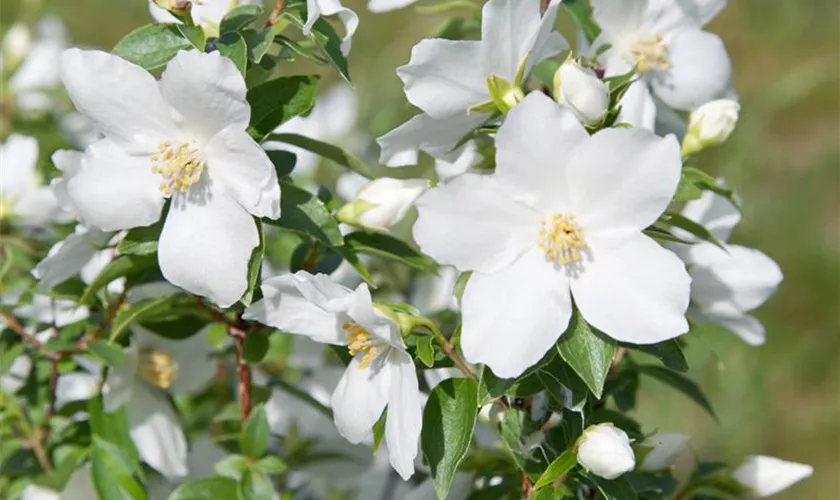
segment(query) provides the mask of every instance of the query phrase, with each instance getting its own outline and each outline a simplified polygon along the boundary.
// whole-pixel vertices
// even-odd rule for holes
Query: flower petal
[[[258,217],[266,217],[277,220],[280,216],[280,189],[274,166],[264,151],[244,130],[235,125],[230,125],[211,138],[204,150],[208,169],[213,179],[224,185],[224,190],[250,213]]]
[[[38,263],[32,271],[32,275],[41,282],[39,286],[43,289],[50,289],[63,282],[81,271],[84,266],[94,257],[99,247],[106,244],[114,234],[107,232],[103,232],[93,228],[89,229],[79,224],[73,233],[50,249],[46,257]]]
[[[397,74],[404,83],[406,97],[413,104],[434,118],[441,119],[466,112],[471,106],[490,100],[486,74],[481,63],[481,43],[476,41],[468,41],[437,39],[424,39],[413,47],[409,64],[397,68]]]
[[[760,321],[754,317],[748,314],[738,314],[736,315],[707,313],[701,312],[699,315],[699,321],[711,322],[716,323],[739,337],[746,343],[751,346],[758,346],[763,345],[766,341],[766,332],[764,327]]]
[[[337,15],[344,26],[346,35],[342,38],[341,51],[344,56],[348,55],[351,49],[351,44],[352,38],[359,25],[358,15],[353,10],[343,7],[339,0],[307,0],[307,20],[302,30],[305,35],[309,35],[314,24],[321,16]]]
[[[649,0],[591,0],[594,19],[604,32],[608,42],[614,42],[636,32],[642,26]]]
[[[635,128],[631,129],[607,129],[600,131],[578,146],[567,163],[566,176],[571,202],[572,212],[585,232],[603,230],[624,229],[641,230],[653,223],[663,212],[669,204],[678,184],[681,172],[680,146],[673,135],[662,139],[649,130]]]
[[[660,246],[647,236],[637,234],[614,245],[601,238],[589,238],[591,260],[583,264],[584,268],[571,282],[572,295],[581,313],[588,323],[616,340],[637,344],[650,344],[676,337],[688,331],[688,325],[685,314],[689,302],[690,278],[683,263],[676,255]]]
[[[167,400],[160,394],[142,383],[136,383],[132,397],[126,404],[126,414],[131,436],[140,457],[143,461],[169,479],[187,476],[187,443],[177,417]]]
[[[112,412],[129,402],[134,396],[139,360],[139,350],[136,340],[123,350],[123,363],[109,369],[103,387],[103,407],[105,411]]]
[[[174,121],[183,129],[195,135],[194,140],[206,141],[227,127],[242,131],[246,129],[250,120],[250,107],[246,98],[247,89],[243,77],[231,60],[223,56],[217,51],[206,53],[192,50],[188,51],[181,50],[168,64],[160,79],[160,93],[173,112]]]
[[[84,153],[79,151],[65,150],[59,150],[52,154],[51,159],[56,168],[63,173],[62,177],[53,178],[50,185],[60,206],[66,210],[76,210],[67,192],[67,182],[81,170]]]
[[[379,418],[388,401],[393,372],[384,362],[375,362],[370,366],[362,369],[359,365],[362,355],[358,355],[349,364],[338,384],[331,398],[331,405],[333,409],[335,424],[340,434],[354,445],[363,441],[370,433],[373,426]]]
[[[638,80],[631,84],[626,93],[620,101],[621,109],[619,117],[620,122],[628,123],[636,127],[641,127],[653,131],[655,126],[656,120],[657,110],[655,102],[644,80]]]
[[[16,198],[24,194],[34,183],[37,175],[36,168],[38,157],[38,142],[34,137],[12,134],[0,148],[0,162],[2,166],[0,192],[4,198]]]
[[[462,300],[463,320],[462,345],[466,359],[473,363],[483,363],[490,367],[495,375],[504,378],[516,377],[539,360],[554,344],[567,327],[571,316],[571,302],[568,277],[547,261],[541,249],[533,249],[525,254],[510,266],[492,274],[474,273],[467,283]]]
[[[648,23],[652,28],[653,32],[666,33],[683,28],[699,28],[710,22],[727,4],[727,0],[651,0],[649,4],[647,15]]]
[[[461,148],[457,147],[459,142],[470,133],[487,121],[490,115],[485,113],[466,113],[439,120],[424,113],[415,116],[396,128],[378,138],[377,142],[381,148],[380,163],[393,167],[411,165],[417,162],[416,151],[421,150],[438,159],[449,161],[454,161],[458,158]]]
[[[704,191],[702,196],[698,200],[688,201],[682,211],[682,215],[706,227],[714,236],[723,241],[728,240],[734,228],[741,221],[741,213],[729,200],[710,191]],[[695,236],[682,230],[679,235],[682,238],[689,238],[689,241],[699,241]]]
[[[388,402],[388,414],[386,422],[385,436],[391,464],[404,480],[408,480],[414,473],[414,462],[418,449],[418,445],[422,424],[422,404],[415,367],[411,358],[407,353],[394,351],[391,355],[389,369],[393,371]]]
[[[668,56],[671,66],[668,71],[654,73],[651,83],[657,96],[668,105],[679,110],[689,111],[705,103],[721,97],[727,93],[731,85],[732,69],[731,61],[723,42],[716,34],[698,30],[682,30],[669,43]]]
[[[61,79],[77,110],[89,118],[100,131],[126,151],[133,154],[151,154],[162,140],[176,136],[177,129],[155,80],[147,71],[114,55],[99,51],[87,51],[71,48],[63,53],[61,59]]]
[[[195,184],[187,195],[178,195],[172,200],[159,242],[158,259],[163,276],[171,283],[192,293],[207,297],[221,307],[228,307],[238,300],[246,290],[248,266],[252,251],[259,244],[259,237],[253,217],[222,190],[214,191]]]
[[[498,180],[492,176],[465,174],[449,183],[429,190],[417,200],[418,217],[413,230],[414,237],[423,251],[442,264],[454,266],[460,270],[474,270],[482,272],[493,272],[507,266],[528,249],[537,244],[540,219],[539,215],[528,207],[512,200],[509,194]]]
[[[766,497],[774,495],[788,488],[805,478],[810,477],[813,473],[813,467],[809,465],[786,461],[770,456],[755,455],[750,457],[737,469],[733,473],[732,478],[751,489],[753,494],[758,497]]]

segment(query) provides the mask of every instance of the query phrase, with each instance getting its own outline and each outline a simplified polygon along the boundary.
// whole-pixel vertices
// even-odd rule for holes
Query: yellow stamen
[[[542,226],[539,233],[539,247],[545,251],[546,260],[563,265],[581,260],[581,251],[588,248],[582,231],[572,214],[556,213],[542,220]]]
[[[186,193],[192,185],[199,181],[204,168],[204,162],[196,146],[190,143],[173,144],[169,141],[163,141],[157,148],[158,154],[151,155],[152,172],[160,175],[163,179],[159,186],[160,191],[167,197],[171,196],[176,192]]]
[[[645,73],[653,69],[662,70],[668,70],[671,66],[667,56],[669,47],[665,42],[664,44],[662,35],[658,34],[651,36],[643,33],[630,47],[630,57],[632,61],[636,63],[639,71]]]
[[[149,349],[141,352],[138,368],[139,374],[143,379],[150,383],[163,389],[168,389],[178,377],[179,369],[178,365],[171,353]]]
[[[348,334],[347,343],[348,349],[351,355],[355,356],[360,353],[365,353],[359,364],[359,368],[365,369],[375,358],[379,351],[375,345],[371,335],[361,326],[354,322],[346,322],[342,324],[342,329]]]

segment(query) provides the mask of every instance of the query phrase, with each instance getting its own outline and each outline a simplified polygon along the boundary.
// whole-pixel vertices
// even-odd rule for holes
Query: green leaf
[[[132,476],[121,459],[122,452],[117,446],[94,436],[94,446],[91,453],[91,472],[94,486],[99,498],[118,500],[146,500],[146,493],[140,485]]]
[[[269,348],[269,340],[267,336],[259,333],[260,332],[251,332],[245,339],[243,347],[243,357],[246,362],[252,364],[260,363],[265,357]]]
[[[97,339],[88,345],[88,350],[107,365],[113,367],[120,366],[123,362],[124,358],[123,353],[123,348],[117,344],[107,342],[103,340]]]
[[[121,254],[142,256],[153,254],[157,251],[158,243],[163,226],[164,216],[159,221],[149,226],[136,228],[128,231],[122,241],[116,247],[117,252]]]
[[[190,42],[191,45],[196,49],[202,52],[205,50],[206,42],[205,34],[202,28],[198,26],[188,26],[184,24],[177,24],[176,26],[183,37]]]
[[[248,132],[257,142],[261,142],[269,134],[280,125],[294,117],[305,114],[311,110],[315,102],[319,77],[314,75],[308,76],[293,76],[276,78],[251,88],[246,95],[252,110]]]
[[[569,472],[577,463],[577,456],[573,449],[567,449],[556,458],[546,469],[533,486],[535,491],[549,485]]]
[[[688,167],[684,167],[674,196],[674,201],[679,202],[689,201],[698,199],[702,196],[703,188],[697,183],[698,179],[693,173],[701,171]],[[707,174],[700,172],[705,176]]]
[[[237,484],[236,480],[225,477],[209,477],[190,481],[188,481],[182,484],[171,493],[167,500],[205,500],[209,499],[220,500],[239,500],[237,492]]]
[[[245,471],[250,467],[251,459],[245,455],[237,454],[232,454],[224,457],[214,464],[213,468],[216,473],[222,476],[240,478]]]
[[[689,367],[681,346],[679,342],[675,339],[671,339],[666,341],[655,344],[642,345],[626,344],[629,348],[650,354],[660,359],[665,366],[674,370],[683,372],[687,371]]]
[[[219,32],[222,34],[239,30],[245,27],[255,20],[263,11],[261,5],[248,4],[235,7],[226,13],[220,23]]]
[[[348,83],[351,83],[348,67],[347,60],[341,50],[341,46],[342,40],[333,27],[323,18],[319,18],[312,27],[308,37],[319,49],[330,64],[338,71],[340,76]],[[298,28],[303,29],[306,23],[303,9],[291,7],[284,11],[283,16],[291,20]]]
[[[242,452],[246,455],[252,458],[259,458],[263,456],[269,444],[269,427],[265,412],[264,406],[260,404],[253,408],[244,426],[240,440],[240,447]]]
[[[357,253],[352,248],[345,246],[335,247],[334,250],[346,260],[360,275],[367,284],[373,288],[377,288],[374,282],[370,272],[365,265],[359,258]]]
[[[247,44],[243,36],[235,32],[227,32],[220,36],[215,43],[216,49],[224,56],[228,58],[232,61],[244,78],[246,74],[248,58]]]
[[[239,485],[239,492],[242,500],[273,500],[275,493],[274,487],[271,481],[266,475],[250,470],[244,473]]]
[[[248,287],[243,295],[238,301],[246,307],[251,304],[255,293],[259,285],[262,269],[262,265],[265,254],[265,237],[262,223],[259,218],[254,217],[254,223],[256,224],[259,240],[257,245],[253,250],[249,259],[248,270]]]
[[[591,8],[582,0],[566,0],[561,4],[567,8],[575,20],[589,43],[591,43],[597,38],[600,33],[600,29],[593,19]]]
[[[442,499],[446,498],[459,465],[466,455],[471,442],[477,414],[478,396],[476,383],[471,379],[463,378],[447,379],[436,386],[429,397],[423,415],[423,428],[421,436],[421,446],[424,457],[430,468],[438,498]]]
[[[171,309],[171,305],[172,297],[163,297],[161,298],[144,300],[129,306],[128,308],[120,310],[115,317],[111,325],[110,340],[114,341],[122,335],[130,325],[137,323],[145,319],[152,318]]]
[[[367,165],[350,152],[337,146],[297,134],[287,133],[273,134],[266,139],[274,141],[278,141],[294,145],[328,159],[343,167],[350,169],[369,179],[373,179],[374,176]]]
[[[373,452],[377,453],[382,443],[385,436],[385,432],[387,419],[387,407],[382,413],[377,421],[374,425],[372,430],[373,434]]]
[[[684,230],[701,239],[717,246],[725,251],[725,244],[720,240],[705,227],[679,213],[667,211],[658,220],[668,225]]]
[[[145,25],[131,32],[119,41],[114,48],[112,53],[132,63],[149,70],[163,66],[181,50],[189,50],[192,46],[191,41],[186,38],[176,24],[161,23]]]
[[[617,345],[613,340],[596,331],[588,325],[577,309],[575,309],[568,328],[556,345],[557,351],[563,359],[577,374],[595,396],[600,399],[606,378],[617,350]]]
[[[80,303],[85,304],[90,303],[98,291],[105,287],[114,280],[124,277],[128,278],[139,275],[146,270],[157,266],[157,259],[153,256],[122,255],[111,261],[94,279],[89,285],[80,299]]]
[[[711,404],[697,383],[678,372],[664,367],[652,365],[640,365],[636,367],[639,372],[657,379],[667,384],[681,392],[693,400],[704,409],[716,420],[718,420]]]
[[[196,316],[197,310],[180,307],[175,307],[164,313],[148,314],[153,317],[147,319],[143,318],[140,325],[155,334],[169,339],[178,340],[189,338],[198,333],[202,328],[208,324],[208,320],[203,317]]]
[[[400,262],[420,271],[430,271],[436,268],[434,261],[413,248],[405,242],[386,233],[357,231],[349,234],[344,237],[346,245],[354,249],[357,253],[378,256]]]
[[[516,382],[516,378],[506,379],[498,378],[489,367],[483,366],[481,371],[478,391],[479,393],[479,406],[483,406],[504,395]]]
[[[288,470],[288,465],[277,456],[269,455],[259,460],[253,467],[254,470],[267,475],[277,475],[282,474]]]
[[[103,411],[101,396],[88,400],[88,406],[89,420],[92,433],[122,450],[123,460],[127,461],[132,473],[139,476],[142,472],[137,451],[130,435],[124,407],[109,413]]]
[[[281,181],[281,218],[276,220],[264,218],[263,223],[284,228],[313,237],[324,243],[328,246],[339,247],[343,245],[344,241],[336,221],[321,200],[316,196],[290,182]]]
[[[580,411],[585,405],[587,398],[587,386],[572,369],[570,366],[559,357],[555,356],[550,363],[544,366],[537,374],[548,394],[557,404],[564,408],[575,411]]]
[[[607,480],[591,474],[590,473],[587,477],[598,489],[605,500],[637,500],[638,496],[632,487],[626,476],[621,476],[613,480]]]
[[[293,171],[297,161],[295,153],[283,150],[274,150],[265,152],[273,164],[278,178],[281,179],[290,175]]]
[[[429,368],[433,367],[435,354],[433,343],[434,339],[430,336],[422,336],[417,339],[416,353],[418,358],[425,366]]]
[[[262,29],[246,29],[241,32],[247,46],[248,59],[255,63],[259,63],[270,47],[274,38],[274,33],[272,28],[264,28]]]

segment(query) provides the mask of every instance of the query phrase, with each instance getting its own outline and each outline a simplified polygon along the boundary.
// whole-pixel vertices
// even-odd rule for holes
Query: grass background
[[[780,264],[786,277],[777,295],[756,314],[768,328],[768,344],[752,349],[727,332],[711,328],[694,337],[688,350],[693,376],[700,380],[720,415],[717,424],[689,401],[654,382],[644,383],[637,416],[647,429],[693,434],[692,448],[699,456],[737,461],[746,454],[761,453],[815,465],[815,476],[776,498],[783,499],[840,499],[840,290],[840,55],[840,2],[833,0],[733,0],[708,28],[722,36],[730,51],[735,67],[735,87],[741,98],[742,114],[738,129],[724,146],[704,154],[695,164],[715,175],[722,175],[743,197],[744,218],[731,241],[761,249]],[[350,69],[360,98],[361,126],[375,135],[386,131],[411,114],[393,69],[408,60],[411,46],[434,29],[442,18],[418,13],[414,8],[381,15],[367,13],[362,0],[343,0],[360,14],[361,24],[354,40]],[[59,15],[67,24],[73,43],[109,49],[123,34],[150,21],[145,0],[42,0],[43,10]],[[2,1],[0,21],[4,27],[17,19],[20,5],[33,0]]]

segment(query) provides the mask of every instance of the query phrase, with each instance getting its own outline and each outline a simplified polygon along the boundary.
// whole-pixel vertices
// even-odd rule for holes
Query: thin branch
[[[275,5],[266,23],[266,27],[271,27],[275,25],[278,20],[282,11],[285,6],[286,0],[276,0]]]
[[[237,386],[241,417],[244,424],[250,414],[252,405],[251,401],[252,387],[251,370],[244,358],[244,344],[249,333],[247,325],[242,318],[242,313],[238,313],[236,322],[232,324],[228,323],[228,334],[233,338],[235,347],[237,366]]]
[[[25,331],[25,330],[19,321],[15,317],[8,313],[4,312],[0,312],[0,314],[7,327],[29,342],[35,347],[40,349],[45,344],[39,340],[33,335]]]

